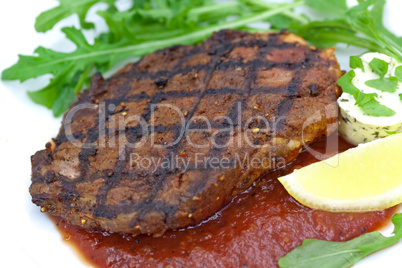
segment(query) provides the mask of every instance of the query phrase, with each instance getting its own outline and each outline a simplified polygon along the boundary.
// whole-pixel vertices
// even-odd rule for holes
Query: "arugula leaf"
[[[358,5],[347,10],[346,0],[298,0],[292,3],[279,4],[267,2],[263,0],[234,0],[230,2],[216,3],[212,0],[185,0],[181,1],[163,0],[136,0],[130,9],[120,11],[115,7],[115,0],[59,0],[59,6],[44,12],[37,18],[35,28],[42,33],[52,28],[56,23],[73,14],[78,14],[81,29],[91,28],[93,25],[85,21],[88,10],[100,2],[107,3],[108,9],[96,12],[107,24],[110,30],[98,36],[93,45],[89,45],[85,39],[73,30],[64,30],[67,38],[75,42],[78,48],[70,53],[60,53],[42,47],[36,48],[34,56],[19,56],[18,63],[3,71],[2,80],[18,80],[22,81],[45,74],[52,74],[53,78],[47,86],[36,92],[30,92],[29,96],[36,102],[52,109],[55,115],[61,114],[61,107],[67,107],[69,101],[73,100],[70,92],[78,92],[89,84],[90,76],[95,72],[106,72],[118,61],[128,57],[139,57],[159,49],[178,44],[193,44],[203,40],[214,32],[227,28],[232,28],[254,32],[262,30],[249,26],[255,22],[268,22],[272,29],[279,30],[285,28],[305,38],[313,45],[322,48],[341,43],[361,47],[371,51],[381,52],[402,61],[402,39],[389,32],[382,23],[384,0],[360,0]],[[304,5],[326,14],[333,19],[321,21],[313,21],[305,15],[296,13],[292,9]],[[58,100],[65,100],[63,105],[53,104]],[[67,91],[66,95],[62,94],[63,89]]]
[[[402,102],[402,94],[399,94],[400,99]]]
[[[295,22],[294,21],[294,19],[293,19],[281,14],[274,16],[273,17],[269,19],[270,25],[271,23],[271,28],[280,29],[286,29],[290,27],[291,23]]]
[[[36,18],[35,26],[36,32],[45,32],[53,28],[57,23],[63,19],[68,17],[73,14],[77,14],[80,21],[81,27],[85,29],[89,29],[94,27],[93,23],[89,23],[85,21],[86,16],[90,8],[95,4],[99,2],[103,2],[113,6],[115,0],[62,0],[58,0],[60,3],[60,5],[54,8],[49,10],[42,13]]]
[[[319,0],[321,1],[313,0],[306,0],[306,5],[322,13],[331,15],[334,17],[343,17],[347,10],[347,5],[346,0]]]
[[[365,38],[357,35],[357,32],[351,27],[348,24],[345,20],[326,20],[324,21],[314,21],[304,25],[301,25],[297,23],[291,23],[291,26],[288,30],[292,32],[301,36],[317,47],[321,48],[325,48],[334,45],[338,43],[343,43],[354,46],[364,48],[370,51],[374,51],[383,53],[387,54],[389,52],[376,42],[368,38]]]
[[[391,92],[395,92],[397,88],[398,83],[398,79],[395,77],[391,77],[387,78],[381,77],[383,78],[368,80],[365,83],[365,85],[383,91]]]
[[[372,7],[369,11],[373,19],[376,30],[381,37],[388,46],[394,51],[393,54],[396,54],[396,59],[402,60],[401,54],[402,50],[402,37],[398,37],[396,36],[387,29],[383,24],[383,12],[386,1],[387,0],[375,0],[377,1],[372,1],[374,2]]]
[[[352,70],[344,74],[339,80],[338,78],[337,84],[342,88],[343,92],[345,92],[349,94],[354,95],[355,93],[360,91],[357,87],[353,85],[352,81],[353,79],[356,75],[354,71]]]
[[[304,25],[293,23],[288,30],[297,34],[308,40],[314,45],[320,48],[324,48],[339,43],[343,43],[363,48],[373,52],[378,52],[386,54],[402,62],[402,37],[397,37],[386,29],[382,21],[383,9],[385,2],[384,0],[359,0],[359,4],[347,10],[345,14],[341,9],[334,7],[334,4],[342,6],[344,5],[342,1],[323,0],[317,1],[312,0],[308,2],[311,6],[318,5],[323,7],[318,9],[325,14],[331,14],[333,10],[337,10],[339,17],[335,16],[335,20],[313,21]]]
[[[395,71],[395,75],[397,79],[401,82],[402,82],[402,66],[397,66],[399,67],[396,67]]]
[[[351,266],[364,257],[372,253],[390,246],[394,244],[402,238],[402,213],[393,215],[392,222],[394,226],[393,236],[387,238],[378,232],[367,233],[354,239],[344,242],[336,242],[313,239],[308,239],[303,242],[302,245],[296,248],[285,256],[280,259],[278,263],[281,268],[292,267],[305,268],[315,267],[338,268],[345,268]]]
[[[364,70],[364,66],[361,58],[357,56],[351,56],[350,59],[350,68],[354,69],[358,68],[362,69],[363,72]]]
[[[389,64],[385,61],[377,58],[373,58],[369,64],[369,65],[373,70],[374,71],[382,77],[388,72],[388,68]]]
[[[346,20],[351,27],[357,32],[361,33],[370,38],[374,40],[380,45],[385,48],[385,54],[395,58],[401,61],[402,57],[401,53],[402,51],[402,44],[395,35],[384,29],[382,14],[379,10],[382,12],[385,2],[386,1],[380,0],[360,0],[359,4],[349,9],[346,14]]]
[[[71,95],[81,90],[83,85],[88,85],[90,69],[88,66],[113,66],[116,61],[124,59],[132,54],[124,50],[117,54],[110,53],[122,48],[120,47],[125,43],[117,43],[112,46],[99,42],[97,39],[93,45],[88,44],[82,32],[72,27],[68,27],[62,29],[68,39],[74,42],[77,46],[76,50],[70,53],[57,52],[41,47],[35,50],[36,56],[19,56],[19,60],[17,64],[5,70],[2,74],[2,79],[11,80],[19,79],[20,81],[24,81],[30,78],[40,76],[46,74],[53,74],[54,76],[49,85],[38,91],[28,93],[29,97],[36,103],[40,104],[53,109],[53,114],[57,116],[61,115],[74,99]],[[74,79],[77,75],[78,79]]]
[[[292,9],[303,4],[302,0],[293,3],[277,5],[273,8],[262,12],[249,13],[245,9],[245,14],[237,19],[204,26],[190,27],[183,31],[171,30],[168,26],[173,22],[167,17],[163,17],[160,12],[146,13],[134,9],[120,14],[114,6],[108,9],[109,13],[99,12],[105,19],[111,31],[96,38],[93,45],[89,44],[80,30],[72,27],[67,27],[62,29],[68,39],[75,43],[77,47],[72,53],[57,52],[41,47],[35,50],[35,56],[19,56],[19,61],[14,65],[3,71],[1,79],[6,80],[18,80],[23,81],[46,74],[52,74],[53,78],[48,86],[36,92],[29,92],[29,96],[34,102],[52,109],[55,116],[59,116],[74,100],[72,93],[80,91],[83,86],[87,86],[91,75],[96,71],[107,71],[118,61],[130,57],[139,57],[159,49],[178,44],[193,44],[203,40],[214,32],[229,28],[241,28],[251,23],[264,20]],[[139,15],[141,20],[148,21],[150,16],[164,20],[164,23],[143,23],[146,25],[139,28],[130,28],[130,20]],[[179,4],[172,9],[173,14],[179,14],[183,15],[176,23],[188,21],[184,14],[190,13]],[[158,1],[160,9],[166,8],[167,1]],[[150,32],[159,31],[160,35],[147,36]],[[146,10],[146,5],[142,8]]]
[[[71,72],[73,68],[72,66],[68,66],[63,72],[62,70],[62,74],[55,76],[46,87],[40,90],[33,92],[28,92],[28,96],[30,97],[32,101],[36,103],[44,106],[50,109],[51,109],[54,103],[58,98],[60,94],[60,88],[64,88],[65,90],[65,84],[64,79],[67,78],[72,78]],[[56,116],[60,115],[54,112],[54,113],[55,117]]]
[[[380,234],[376,240],[371,243],[359,245],[357,248],[362,252],[362,256],[364,257],[372,253],[377,251],[388,247],[394,244],[399,241],[402,237],[402,213],[397,213],[399,214],[395,214],[392,218],[392,222],[394,225],[394,230],[393,232],[394,236],[388,237],[386,237],[377,232],[373,232]]]
[[[52,109],[55,116],[57,116],[61,115],[69,108],[70,104],[77,100],[77,96],[75,92],[74,87],[69,87],[68,85],[64,85],[61,87],[57,88],[57,91],[58,95],[52,106]]]
[[[309,23],[309,19],[306,15],[296,13],[290,10],[286,10],[281,13],[277,15],[271,17],[267,19],[272,29],[280,30],[284,29],[288,29],[291,23],[301,24],[301,25]],[[270,3],[266,1],[262,0],[240,0],[249,8],[253,10],[264,9],[272,9],[278,7],[278,4]]]

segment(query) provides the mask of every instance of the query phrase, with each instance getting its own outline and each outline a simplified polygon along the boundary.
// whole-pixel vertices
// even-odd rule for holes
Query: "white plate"
[[[3,205],[0,224],[1,236],[0,267],[40,267],[44,268],[63,267],[88,267],[77,256],[70,247],[63,242],[60,235],[50,220],[44,215],[40,213],[39,208],[31,203],[28,189],[30,182],[30,156],[38,150],[44,148],[45,143],[52,137],[56,136],[60,125],[60,119],[55,119],[49,110],[34,104],[30,101],[25,93],[27,89],[31,90],[38,89],[41,84],[46,83],[47,79],[42,78],[22,85],[16,82],[0,82],[0,144],[1,152],[0,156],[1,176],[0,198]],[[62,24],[57,24],[56,29],[46,34],[39,34],[35,32],[34,27],[35,18],[39,13],[56,5],[57,1],[45,0],[38,1],[26,0],[15,0],[11,1],[0,1],[0,72],[17,61],[17,54],[31,54],[34,48],[41,45],[61,50],[68,50],[72,48],[71,44],[64,41],[59,31],[62,25],[77,24],[77,20],[74,16]],[[399,257],[402,247],[402,242],[392,247],[372,255],[360,262],[354,267],[385,267],[394,266],[401,261]],[[386,10],[385,23],[395,33],[402,35],[402,18],[400,12],[402,5],[401,0],[389,0]],[[343,69],[348,68],[348,55],[358,55],[363,51],[356,49],[349,49],[345,46],[337,48],[337,55]],[[389,234],[392,228],[388,227],[383,233]]]

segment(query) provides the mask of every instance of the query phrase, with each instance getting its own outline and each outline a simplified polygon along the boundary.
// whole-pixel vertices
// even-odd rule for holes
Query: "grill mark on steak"
[[[125,168],[126,162],[129,156],[129,150],[128,145],[125,145],[123,152],[119,156],[117,164],[112,174],[103,186],[100,188],[96,197],[96,205],[93,213],[94,217],[104,217],[110,219],[116,216],[116,211],[110,211],[106,205],[107,197],[110,190],[118,183],[120,178],[120,174],[123,170]],[[162,92],[158,92],[151,98],[146,109],[142,115],[142,118],[148,123],[152,113],[150,108],[152,104],[159,103],[162,98]],[[118,103],[125,101],[128,90],[124,93],[124,97],[118,100]],[[136,140],[138,137],[138,131],[136,131],[137,135],[134,135]]]
[[[180,74],[186,74],[194,69],[199,71],[211,68],[210,64],[200,64],[193,66],[189,66],[183,67],[179,65],[176,69],[170,71],[164,70],[156,72],[150,72],[146,71],[141,74],[142,78],[147,77],[153,80],[160,79],[162,76],[165,80],[171,78],[175,75]],[[278,39],[275,37],[276,33],[271,33],[272,40],[266,42],[259,40],[254,40],[254,43],[249,44],[250,40],[241,41],[230,45],[232,49],[240,47],[248,47],[267,48],[267,49],[274,48],[277,46]],[[300,67],[298,63],[286,62],[274,63],[276,62],[269,62],[257,58],[249,62],[257,67],[275,65],[287,66],[290,68],[298,68]],[[234,59],[219,64],[222,71],[230,67],[236,65],[241,64],[239,63],[248,65],[240,60]],[[296,43],[280,43],[280,50],[286,51],[288,49],[294,48],[299,45]],[[200,46],[195,48],[197,51],[193,52],[189,52],[189,54],[196,54],[197,52],[202,52],[203,47]],[[111,79],[117,80],[126,75],[125,73],[116,75]],[[135,72],[135,67],[139,63],[135,64],[129,74],[134,74],[133,69]],[[181,62],[186,62],[186,55],[184,55]],[[215,53],[214,51],[209,53]]]
[[[95,124],[92,128],[88,130],[88,134],[86,138],[86,142],[91,144],[95,142],[99,139],[99,127],[99,115],[105,116],[105,125],[109,120],[110,116],[114,111],[109,109],[109,105],[113,105],[116,106],[124,100],[130,90],[128,84],[129,80],[127,79],[122,87],[122,98],[109,99],[105,100],[104,111],[97,115]],[[119,160],[115,171],[106,171],[107,175],[101,177],[108,177],[108,178],[103,187],[100,188],[96,196],[96,206],[93,210],[93,215],[96,217],[102,217],[102,212],[97,208],[105,203],[105,199],[109,189],[113,187],[118,179],[118,175],[124,167],[124,161]],[[74,188],[74,190],[69,190],[75,192],[75,185],[80,182],[87,180],[87,175],[89,164],[89,155],[97,155],[93,148],[88,149],[82,148],[78,155],[79,157],[79,167],[81,175],[81,179],[77,180],[73,183],[63,179],[63,187],[70,189]],[[100,85],[91,81],[91,87],[88,91],[95,91]],[[103,82],[103,78],[96,75],[94,77]],[[123,150],[122,154],[126,153],[127,145]],[[138,73],[133,77],[138,80]],[[139,64],[139,63],[133,65],[133,69]],[[105,126],[101,126],[101,130],[105,128]],[[92,100],[96,103],[96,99]],[[108,132],[109,129],[104,129]],[[65,205],[70,206],[70,203]]]
[[[241,61],[230,61],[224,62],[219,64],[219,70],[227,71],[230,67],[241,65],[245,68],[252,68],[257,69],[263,66],[265,70],[270,70],[274,68],[281,68],[288,70],[295,70],[299,69],[303,67],[309,68],[311,66],[308,66],[309,58],[313,55],[312,51],[307,51],[310,52],[306,54],[306,61],[294,63],[286,62],[281,62],[277,63],[259,59],[259,58],[245,63],[241,63]],[[203,70],[209,70],[212,66],[209,64],[202,65],[192,66],[181,69],[168,73],[167,74],[165,70],[163,74],[159,72],[154,74],[154,77],[150,78],[156,82],[160,80],[156,80],[162,76],[164,76],[163,80],[169,81],[174,75],[179,74],[187,74],[193,70],[199,72]],[[139,92],[139,93],[129,97],[109,100],[107,99],[104,101],[112,101],[113,103],[117,103],[129,100],[131,101],[136,100],[140,100],[150,98],[144,91]],[[199,92],[171,91],[167,93],[163,92],[162,98],[167,96],[172,97],[194,96],[198,96]],[[251,94],[257,91],[268,90],[273,90],[278,87],[262,87],[258,89],[253,88]],[[218,91],[211,87],[209,90],[214,90],[214,94],[225,94],[225,92]],[[152,75],[146,71],[143,76]],[[291,43],[290,48],[294,48],[295,44]],[[230,89],[229,87],[225,87],[221,90]],[[321,67],[328,67],[328,64],[325,64]],[[112,78],[117,80],[120,75],[115,78]],[[263,54],[260,50],[258,54]],[[232,89],[235,91],[237,89]],[[296,94],[297,92],[293,93]]]
[[[203,82],[203,86],[201,89],[201,93],[191,109],[187,114],[186,118],[192,118],[201,101],[205,94],[205,90],[211,79],[211,75],[216,68],[217,64],[219,64],[219,58],[225,53],[233,49],[233,43],[224,43],[223,46],[224,47],[218,46],[213,53],[214,55],[210,68]],[[157,191],[152,191],[145,200],[137,206],[143,211],[143,215],[146,215],[149,210],[149,207],[155,206],[155,204],[149,201],[154,199],[158,193]],[[172,172],[161,171],[156,182],[153,187],[159,190],[165,183],[166,175]],[[182,135],[179,140],[171,149],[171,153],[173,154],[177,153],[183,137]],[[177,209],[177,206],[170,206],[170,209],[168,211],[164,211],[164,217],[163,221],[164,221],[166,225],[166,219],[169,212]],[[180,131],[179,125],[175,127],[176,138],[178,136],[181,130]],[[183,173],[179,172],[179,186],[183,177]],[[137,223],[137,221],[130,221],[131,226],[135,226]],[[166,205],[166,203],[158,203],[157,207]],[[128,211],[124,209],[120,212],[127,213]],[[200,71],[197,67],[193,67],[194,70]],[[112,208],[111,212],[115,214],[115,209]],[[173,173],[178,173],[175,170]]]
[[[114,217],[118,214],[127,212],[127,210],[117,210],[113,207],[105,206],[107,195],[110,189],[114,186],[117,181],[116,176],[110,177],[111,183],[109,183],[105,189],[101,189],[101,194],[98,194],[97,199],[97,208],[95,209],[94,216],[97,217],[104,217],[110,219]],[[199,102],[203,97],[203,93],[211,77],[211,75],[216,66],[218,59],[221,55],[220,49],[217,49],[217,52],[215,52],[215,58],[212,64],[213,68],[210,68],[208,73],[204,81],[204,87],[201,91],[201,96],[199,96],[191,111],[188,113],[188,117],[191,118],[195,110],[198,106]],[[142,203],[135,205],[139,208],[147,208],[150,201],[155,198],[157,191],[153,191],[146,197]],[[124,160],[119,160],[116,174],[120,174],[125,166],[128,153],[128,149],[126,145],[124,153],[125,155]],[[151,100],[148,104],[157,104],[163,99],[163,92],[159,91]],[[151,111],[150,105],[149,105],[143,115],[143,117],[148,124],[150,119],[153,111]],[[160,176],[161,180],[156,180],[157,184],[152,185],[159,190],[164,182],[164,177]],[[176,134],[177,137],[180,131],[179,126],[172,126],[171,128]],[[176,153],[178,146],[175,146],[171,149],[172,153]],[[171,77],[173,76],[165,73],[160,73],[157,75],[162,75],[164,76]],[[130,225],[135,227],[136,221],[131,221]],[[221,50],[224,51],[227,49],[226,46]],[[135,204],[131,204],[127,207],[130,207]],[[186,58],[184,56],[181,61]],[[166,78],[167,82],[170,79]],[[198,67],[192,67],[196,69]],[[198,68],[199,71],[202,68]],[[180,140],[179,142],[176,144],[180,144]],[[151,204],[152,206],[155,204]]]
[[[71,223],[93,230],[103,230],[135,234],[146,233],[161,235],[167,228],[177,228],[197,223],[211,215],[228,202],[238,192],[245,189],[266,170],[236,166],[232,155],[248,153],[250,158],[269,155],[289,161],[295,157],[303,145],[288,149],[290,141],[299,142],[301,138],[298,121],[293,122],[296,107],[305,107],[307,117],[310,105],[316,105],[319,111],[325,103],[334,105],[338,89],[335,83],[341,73],[332,53],[308,48],[298,37],[287,34],[251,34],[233,31],[221,31],[198,46],[177,46],[156,52],[145,57],[135,64],[126,67],[107,81],[95,76],[91,89],[81,94],[78,104],[88,101],[105,103],[106,131],[100,136],[98,115],[90,110],[89,121],[80,112],[73,120],[73,133],[80,141],[95,142],[93,147],[79,150],[70,144],[66,136],[64,122],[58,137],[54,140],[55,149],[38,152],[32,159],[33,164],[31,192],[33,202],[44,207],[51,213],[64,217]],[[230,157],[229,168],[217,170],[190,162],[187,169],[160,167],[153,173],[145,169],[133,169],[126,166],[130,153],[140,153],[145,156],[192,153],[183,137],[175,145],[161,149],[143,148],[133,148],[127,145],[142,138],[142,128],[138,125],[116,130],[110,120],[111,116],[119,116],[124,112],[134,116],[132,109],[137,109],[148,125],[148,131],[163,138],[178,137],[181,126],[169,115],[156,119],[164,110],[152,110],[150,105],[160,103],[181,104],[187,113],[186,120],[202,112],[210,119],[214,115],[221,114],[231,119],[236,128],[235,135],[242,135],[255,127],[263,128],[262,120],[254,120],[243,126],[243,121],[238,125],[237,103],[241,104],[241,116],[243,120],[257,115],[268,116],[270,125],[276,122],[272,117],[286,116],[276,133],[255,133],[251,138],[255,145],[267,144],[266,151],[245,146],[224,148],[212,147],[197,151],[211,157]],[[311,130],[307,143],[312,142],[336,124],[335,114],[333,119],[323,119]],[[98,148],[96,143],[103,139],[109,144],[109,137],[124,133],[128,140],[117,140],[124,145],[121,152],[116,149]],[[221,129],[229,126],[228,121],[211,121],[212,129]],[[216,138],[223,144],[229,140],[231,133],[223,132]],[[325,71],[327,77],[319,76],[312,72],[313,68]],[[198,141],[211,139],[210,134],[197,137]],[[194,128],[205,128],[205,122],[196,122]],[[78,154],[78,171],[74,170],[74,158]],[[114,111],[107,110],[109,103],[119,107]],[[259,109],[252,108],[253,101],[261,102]],[[159,123],[153,127],[149,125],[152,119]],[[319,100],[316,104],[309,104],[311,98]],[[259,77],[264,71],[268,78]],[[294,41],[285,41],[288,37]],[[219,105],[212,105],[215,100]],[[85,218],[85,224],[80,223]]]
[[[229,93],[238,94],[240,98],[236,104],[232,107],[230,111],[227,115],[229,119],[233,122],[235,127],[239,125],[235,122],[238,122],[238,111],[239,107],[244,107],[246,103],[247,99],[251,92],[251,83],[255,80],[256,76],[255,70],[257,66],[262,66],[265,61],[258,59],[247,62],[245,67],[242,67],[247,69],[244,83],[240,93],[235,89],[225,87],[218,90],[214,88],[209,88],[208,91],[212,95],[225,95]],[[218,147],[214,147],[209,151],[210,155],[217,155],[225,149]],[[223,145],[227,143],[227,139],[230,138],[231,133],[225,131],[224,134],[221,134],[221,140],[223,141]],[[228,62],[227,66],[238,66],[240,61],[235,62]],[[213,121],[211,124],[212,128],[218,128],[222,126],[219,124],[214,125]],[[201,129],[205,128],[205,126],[197,125],[196,128]],[[193,170],[197,169],[193,166],[189,166],[189,170]],[[260,55],[260,49],[256,55]],[[259,44],[259,48],[264,47]],[[232,161],[230,164],[231,165],[235,164]],[[273,65],[268,68],[273,68]]]

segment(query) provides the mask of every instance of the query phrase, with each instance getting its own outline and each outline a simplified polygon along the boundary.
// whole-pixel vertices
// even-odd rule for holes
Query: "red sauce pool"
[[[381,227],[388,221],[395,212],[395,208],[369,213],[332,213],[309,209],[300,204],[291,197],[276,179],[282,173],[288,172],[292,168],[288,166],[285,170],[272,172],[263,177],[260,182],[245,192],[237,195],[231,203],[208,220],[197,226],[180,230],[168,231],[163,237],[157,238],[144,235],[133,237],[116,234],[89,232],[67,224],[59,218],[53,217],[64,239],[76,247],[83,257],[93,265],[100,267],[231,267],[277,267],[278,259],[285,255],[294,248],[298,246],[307,238],[315,238],[336,241],[348,240]],[[303,166],[317,161],[309,152],[303,152],[294,162],[291,166]],[[326,156],[334,155],[338,147],[336,143],[337,136],[333,135],[330,139],[334,146],[327,151]],[[311,146],[317,151],[324,152],[327,143],[323,140]],[[352,147],[339,138],[339,152]]]

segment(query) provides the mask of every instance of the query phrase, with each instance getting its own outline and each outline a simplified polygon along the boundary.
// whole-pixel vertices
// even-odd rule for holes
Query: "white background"
[[[38,150],[43,149],[46,142],[56,135],[60,126],[60,118],[56,119],[52,116],[51,112],[44,107],[33,104],[26,95],[26,91],[38,89],[45,84],[48,78],[44,78],[29,81],[22,85],[17,82],[0,82],[0,186],[0,203],[2,207],[0,225],[0,267],[39,267],[43,268],[64,267],[88,267],[77,256],[69,246],[64,243],[51,221],[44,215],[40,213],[39,208],[31,203],[28,189],[30,182],[30,156]],[[58,30],[64,25],[77,24],[77,20],[74,16],[62,24],[58,24],[54,30],[45,34],[36,33],[33,26],[37,15],[41,12],[57,5],[57,1],[45,0],[0,0],[0,72],[17,61],[17,54],[32,54],[33,50],[39,45],[59,50],[70,50],[73,46],[64,40]],[[394,267],[400,265],[400,253],[402,249],[402,242],[381,252],[368,257],[354,267]],[[402,35],[402,20],[400,12],[402,8],[402,0],[389,0],[386,10],[385,23],[395,33]],[[348,56],[359,54],[362,50],[350,49],[343,46],[337,48],[337,55],[342,67],[346,70],[348,63]],[[390,228],[383,232],[389,234]]]

